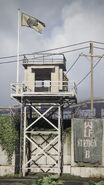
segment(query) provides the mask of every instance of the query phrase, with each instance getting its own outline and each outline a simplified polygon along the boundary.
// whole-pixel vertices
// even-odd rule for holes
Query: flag
[[[24,13],[22,13],[21,16],[21,26],[26,26],[31,28],[35,30],[40,33],[44,30],[45,26],[45,24],[36,18],[31,16]]]

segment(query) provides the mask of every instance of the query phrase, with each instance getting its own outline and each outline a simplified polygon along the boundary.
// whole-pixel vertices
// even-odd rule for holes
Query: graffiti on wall
[[[76,119],[73,121],[73,125],[74,143],[74,156],[75,162],[84,163],[89,163],[93,164],[98,163],[96,164],[101,164],[102,156],[102,145],[103,127],[102,120],[100,119]]]

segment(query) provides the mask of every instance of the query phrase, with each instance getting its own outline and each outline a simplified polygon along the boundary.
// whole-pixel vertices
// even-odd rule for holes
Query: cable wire
[[[85,41],[87,42],[83,42],[70,45],[61,47],[53,48],[48,50],[44,50],[36,52],[29,53],[25,54],[21,54],[18,56],[22,57],[26,55],[32,55],[44,53],[50,51],[59,50],[57,49],[62,49],[75,46],[88,43],[91,42],[100,44],[104,44],[104,43],[100,42],[92,41]],[[76,51],[89,48],[89,46],[85,47],[84,47],[73,49],[74,50],[63,51],[55,54],[63,54]],[[14,55],[10,56],[8,56],[0,57],[0,61],[2,59],[7,59],[17,57],[17,55],[12,56]],[[0,64],[3,64],[12,63],[16,62],[16,60],[14,61],[0,62]],[[99,49],[100,49],[104,50],[104,48],[99,47],[95,46],[94,47],[94,48]],[[44,57],[42,56],[38,56],[40,57],[35,57],[35,59],[42,58]],[[48,56],[54,55],[52,54],[54,53],[51,54],[47,53]],[[46,57],[47,57],[47,56],[43,56]],[[20,61],[22,61],[21,59]]]
[[[90,75],[91,71],[91,70],[83,77],[85,78],[81,78],[83,79],[79,81],[76,85],[77,87]],[[93,67],[94,70],[95,68],[99,63],[103,57],[104,55],[101,56],[101,57],[96,63]]]
[[[76,63],[77,62],[81,55],[79,55],[77,59],[75,61],[66,72],[65,74],[69,74],[68,73],[73,67]]]
[[[70,45],[59,47],[46,50],[39,51],[30,53],[25,54],[27,53],[21,54],[19,55],[20,57],[26,55],[32,55],[46,52],[57,50],[66,48],[80,45],[85,44],[91,42],[89,41],[84,41],[86,42],[82,42]],[[13,55],[11,56],[6,56],[0,57],[0,59],[4,59],[17,57],[17,55]]]
[[[0,62],[0,64],[5,64],[16,63],[17,61],[18,60],[16,60],[12,61],[2,62]],[[23,61],[22,59],[18,61]]]
[[[95,46],[94,47],[94,48],[104,50],[104,48],[99,47]]]
[[[53,53],[48,54],[47,52],[46,56],[45,56],[46,55],[33,58],[31,58],[28,60],[34,59],[32,60],[38,59],[42,59],[44,57],[44,58],[54,55],[62,54],[62,56],[65,52],[66,53],[77,51],[88,48],[90,47],[84,47],[82,48],[78,48],[73,50],[65,51],[64,51],[60,53],[57,53],[53,54]],[[17,62],[17,60],[12,61],[0,62],[0,64],[4,64],[13,63]],[[24,61],[22,59],[18,61]]]
[[[63,54],[71,52],[78,51],[80,50],[90,48],[88,47],[81,47],[83,48],[79,48],[71,50],[65,51],[58,54],[64,53]]]
[[[48,50],[44,50],[37,52],[31,53],[33,54],[37,53],[41,53],[55,50],[62,49],[75,46],[85,44],[90,42],[91,41],[87,41],[83,42],[70,45],[59,47],[53,48]]]
[[[14,55],[10,56],[6,56],[0,57],[0,60],[3,59],[16,58],[17,56],[18,55]],[[20,54],[19,56],[22,57],[20,56],[24,56],[24,54]]]
[[[91,41],[89,41],[97,44],[102,44],[103,46],[104,43],[103,42]]]
[[[79,45],[86,44],[92,42],[98,44],[104,44],[103,42],[91,41],[86,41],[84,42],[80,42],[78,43],[65,46],[53,48],[47,50],[43,50],[35,52],[29,53],[25,54],[27,53],[21,54],[19,55],[20,57],[26,55],[32,55],[46,52],[57,50],[66,48],[71,47],[78,46]],[[10,56],[6,56],[0,57],[0,61],[2,59],[12,58],[17,57],[17,55],[14,55]],[[96,48],[100,49],[104,49],[102,48],[96,47]]]

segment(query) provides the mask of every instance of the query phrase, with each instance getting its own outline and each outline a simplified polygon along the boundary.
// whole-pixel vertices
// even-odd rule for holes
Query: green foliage
[[[12,158],[16,143],[17,133],[15,125],[16,118],[14,118],[14,119],[9,116],[0,116],[0,144],[3,150],[5,150],[7,154],[8,158],[8,162],[11,163]]]
[[[42,179],[41,179],[37,180],[37,181],[32,183],[31,185],[42,185]]]
[[[100,181],[100,182],[95,183],[95,185],[104,185],[104,181]]]
[[[59,177],[54,175],[52,176],[46,176],[42,178],[44,179],[40,179],[30,185],[63,185],[63,183],[59,178]]]
[[[91,180],[89,181],[89,185],[95,185],[95,182]]]
[[[85,182],[84,185],[95,185],[95,182],[93,181],[88,181],[90,182]]]
[[[84,185],[104,185],[104,181],[95,182],[93,181],[88,181],[90,182],[85,182]]]

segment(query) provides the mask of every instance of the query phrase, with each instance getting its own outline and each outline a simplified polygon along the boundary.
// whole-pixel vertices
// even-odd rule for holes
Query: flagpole
[[[20,40],[20,9],[18,9],[18,25],[17,38],[17,83],[19,83],[19,55],[20,43],[19,44]]]

